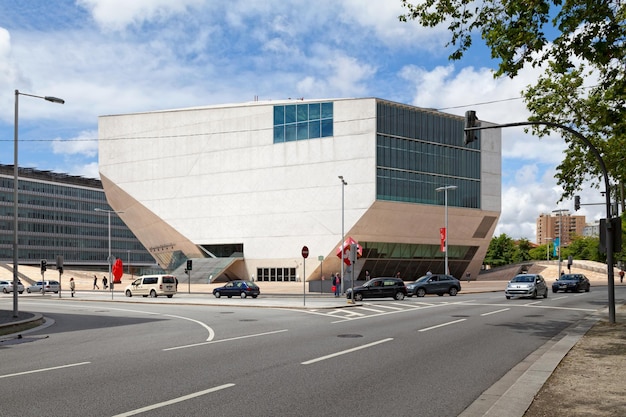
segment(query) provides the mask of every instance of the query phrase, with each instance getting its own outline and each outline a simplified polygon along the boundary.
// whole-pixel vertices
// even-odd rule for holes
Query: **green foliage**
[[[606,258],[604,254],[599,253],[598,249],[599,247],[599,239],[596,237],[585,237],[575,236],[567,247],[562,248],[562,259],[567,259],[571,255],[573,259],[580,260],[587,260],[601,262],[605,262]]]
[[[494,76],[515,77],[525,65],[545,67],[546,71],[535,85],[527,87],[524,96],[533,121],[547,121],[565,125],[583,134],[600,151],[612,181],[623,183],[626,176],[626,49],[626,2],[618,0],[482,0],[424,0],[414,6],[407,0],[400,0],[408,12],[398,17],[402,21],[414,20],[423,26],[432,27],[447,23],[451,36],[447,46],[453,47],[449,59],[458,60],[469,50],[478,34],[491,50],[491,55],[499,64]],[[596,159],[587,149],[567,132],[560,132],[569,145],[562,163],[558,166],[557,181],[564,190],[563,198],[571,197],[585,180],[591,180],[594,185],[599,186],[600,168]],[[540,136],[548,135],[554,128],[536,127],[532,130]]]
[[[510,264],[514,262],[516,249],[513,241],[507,234],[501,234],[500,236],[492,238],[485,257],[484,263],[493,267],[495,267]]]

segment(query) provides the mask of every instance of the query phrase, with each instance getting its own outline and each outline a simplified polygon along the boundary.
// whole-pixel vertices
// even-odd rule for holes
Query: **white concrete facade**
[[[380,241],[392,238],[414,243],[438,244],[440,221],[427,225],[413,220],[424,215],[441,219],[444,207],[392,202],[377,202],[376,125],[376,98],[332,100],[334,113],[333,136],[275,144],[273,140],[273,107],[279,104],[297,104],[301,101],[262,102],[99,117],[99,169],[109,204],[116,210],[125,211],[120,216],[153,255],[179,250],[191,258],[204,256],[197,246],[243,243],[245,264],[242,278],[251,278],[259,267],[302,267],[300,252],[303,245],[307,245],[314,261],[320,254],[329,260],[328,268],[339,268],[339,261],[333,254],[341,240],[342,225],[341,174],[349,184],[345,187],[344,233],[358,240],[364,238]],[[481,210],[450,207],[449,214],[450,231],[455,223],[468,230],[456,236],[466,244],[480,247],[470,269],[477,272],[494,229],[500,212],[501,147],[499,130],[482,131],[481,144]],[[363,223],[368,214],[381,210],[397,210],[399,220],[408,215],[417,226],[380,227],[380,233],[370,233],[374,225]],[[471,238],[484,216],[496,219],[488,228],[487,237]],[[307,264],[307,278],[318,274],[312,264]]]

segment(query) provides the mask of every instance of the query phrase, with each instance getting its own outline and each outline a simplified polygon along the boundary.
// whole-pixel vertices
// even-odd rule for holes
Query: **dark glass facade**
[[[448,206],[480,209],[481,174],[480,141],[476,141],[467,146],[463,145],[463,120],[440,113],[378,100],[377,107],[377,198],[381,200],[439,205],[443,205],[444,193],[436,192],[436,188],[444,186],[457,186],[458,188],[448,193]]]
[[[23,264],[39,264],[41,259],[46,259],[49,265],[54,265],[58,256],[63,256],[64,266],[107,267],[109,240],[108,213],[94,209],[110,210],[100,180],[36,170],[20,168],[18,186],[18,252],[19,262]],[[13,166],[0,164],[0,261],[12,263],[13,259],[14,188]],[[117,215],[111,213],[111,252],[112,256],[121,258],[125,266],[130,259],[130,265],[145,266],[154,264],[154,259]]]

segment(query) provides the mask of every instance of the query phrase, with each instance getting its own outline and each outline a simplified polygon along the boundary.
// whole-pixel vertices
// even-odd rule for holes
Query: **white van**
[[[134,295],[140,295],[144,297],[148,296],[153,297],[164,295],[170,298],[176,293],[177,281],[176,277],[169,275],[147,275],[139,278],[134,281],[125,288],[125,295],[130,298]]]

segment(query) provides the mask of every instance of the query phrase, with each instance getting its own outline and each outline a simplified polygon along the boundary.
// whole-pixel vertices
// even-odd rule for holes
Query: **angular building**
[[[342,270],[338,253],[343,241],[352,237],[363,249],[353,269],[356,278],[397,275],[411,281],[428,272],[444,272],[447,257],[451,274],[460,278],[477,275],[499,217],[501,205],[501,142],[499,129],[481,131],[478,140],[464,146],[463,117],[374,98],[270,101],[106,116],[99,117],[99,169],[108,201],[164,270],[182,273],[188,259],[193,261],[192,281],[222,280],[238,278],[271,281],[316,280]],[[447,219],[448,253],[445,257],[442,232]],[[305,260],[301,255],[304,245],[311,255]],[[451,186],[457,188],[438,193],[435,189]]]

